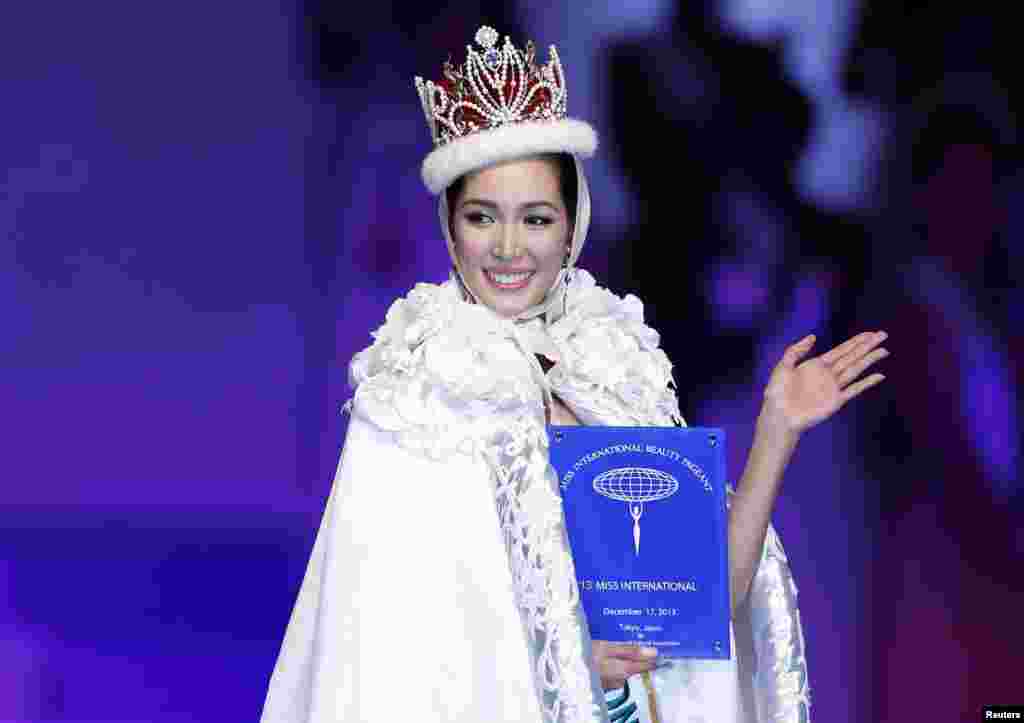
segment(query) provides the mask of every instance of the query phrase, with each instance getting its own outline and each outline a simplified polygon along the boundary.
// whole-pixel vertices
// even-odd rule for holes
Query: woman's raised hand
[[[888,336],[883,332],[866,332],[853,337],[822,355],[804,359],[812,348],[815,340],[813,335],[808,336],[788,348],[772,373],[765,391],[765,410],[771,418],[791,432],[800,433],[827,419],[847,402],[883,380],[885,376],[877,372],[861,379],[862,374],[872,365],[890,354],[887,350],[879,346]]]
[[[623,644],[600,640],[593,640],[592,645],[594,659],[600,675],[602,686],[606,691],[623,687],[626,679],[635,674],[651,671],[657,666],[657,650],[632,644]]]

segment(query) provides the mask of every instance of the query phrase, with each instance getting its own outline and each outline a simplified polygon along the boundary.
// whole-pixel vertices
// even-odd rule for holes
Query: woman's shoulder
[[[589,424],[630,425],[634,424],[669,425],[681,421],[670,361],[660,346],[660,335],[645,323],[643,302],[632,293],[621,297],[607,289],[600,287],[589,273],[577,269],[567,291],[565,313],[551,325],[550,332],[560,358],[548,375],[553,391],[561,397],[581,420]]]
[[[528,357],[520,352],[511,320],[502,320],[485,307],[464,302],[457,286],[450,284],[420,284],[390,306],[383,324],[373,333],[374,343],[354,356],[349,368],[349,382],[355,393],[350,410],[384,429],[433,438],[467,435],[467,428],[494,416],[501,410],[529,408],[543,414],[543,397]]]
[[[632,337],[642,350],[653,351],[659,348],[660,338],[657,332],[645,323],[643,301],[633,293],[620,296],[608,289],[599,285],[590,273],[582,269],[575,269],[566,294],[566,312],[556,321],[551,330],[553,337],[563,340],[573,335],[603,333],[612,336],[622,334]]]
[[[373,341],[369,346],[355,354],[349,366],[349,382],[352,389],[356,389],[365,379],[390,369],[398,371],[412,371],[410,366],[415,360],[415,350],[428,338],[439,333],[454,315],[454,308],[460,299],[456,288],[450,281],[439,284],[423,282],[417,284],[406,294],[398,298],[390,305],[383,321],[371,334]]]
[[[381,326],[372,333],[373,341],[370,346],[355,355],[350,366],[350,380],[353,390],[366,378],[377,373],[392,371],[406,375],[429,361],[429,352],[438,348],[472,350],[484,355],[508,344],[515,335],[512,321],[498,317],[485,306],[466,302],[456,282],[450,280],[442,284],[419,283],[407,294],[392,303]]]

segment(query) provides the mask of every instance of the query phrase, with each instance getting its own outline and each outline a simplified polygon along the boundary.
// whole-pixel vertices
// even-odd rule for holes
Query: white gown
[[[544,423],[545,397],[556,393],[584,424],[665,425],[681,422],[667,358],[658,347],[658,335],[642,323],[642,304],[634,297],[619,298],[597,286],[586,271],[576,271],[568,292],[568,311],[550,326],[539,319],[516,324],[462,300],[456,284],[420,285],[392,307],[372,346],[355,357],[350,370],[355,393],[346,441],[309,563],[269,685],[262,723],[389,722],[608,721],[577,591],[555,481],[548,464]],[[807,721],[809,707],[803,645],[792,580],[774,530],[770,530],[748,602],[736,620],[731,661],[680,661],[652,673],[662,723]],[[629,681],[641,721],[651,721],[643,683],[637,675]],[[534,355],[545,355],[556,364],[544,375]]]

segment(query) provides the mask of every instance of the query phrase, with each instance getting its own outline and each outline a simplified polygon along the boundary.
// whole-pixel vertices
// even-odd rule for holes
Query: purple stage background
[[[418,167],[430,141],[411,77],[435,77],[449,50],[457,57],[480,23],[559,47],[569,80],[570,113],[593,121],[603,142],[590,168],[596,219],[581,264],[619,293],[638,292],[672,359],[687,420],[728,429],[733,475],[741,469],[761,389],[785,344],[817,332],[820,350],[860,330],[888,330],[887,383],[805,437],[789,472],[775,514],[799,587],[817,721],[975,720],[983,703],[1024,703],[1018,680],[1024,657],[1020,460],[1024,172],[1018,144],[1021,92],[1009,18],[945,8],[897,9],[879,0],[673,3],[662,0],[579,8],[570,2],[414,4],[181,0],[172,4],[38,0],[0,8],[0,432],[0,722],[255,722],[328,491],[344,432],[347,360],[367,343],[391,301],[418,281],[445,279],[449,260]]]

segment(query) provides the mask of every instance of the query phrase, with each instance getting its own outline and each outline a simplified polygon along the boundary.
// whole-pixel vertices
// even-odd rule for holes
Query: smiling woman
[[[450,225],[459,270],[473,296],[504,318],[513,318],[539,303],[555,283],[560,270],[566,267],[571,251],[572,218],[563,191],[564,164],[557,155],[503,162],[464,176],[448,192]],[[570,164],[572,178],[575,182],[575,168]]]
[[[877,348],[885,335],[864,334],[817,358],[804,359],[814,343],[811,337],[789,348],[768,383],[755,441],[729,515],[730,590],[736,643],[729,661],[656,660],[657,650],[591,639],[582,607],[555,474],[549,462],[546,422],[664,427],[683,423],[667,357],[636,296],[620,298],[576,266],[590,222],[590,198],[581,159],[593,155],[598,139],[588,124],[566,117],[564,77],[554,46],[547,64],[538,67],[531,42],[523,52],[484,26],[462,67],[444,64],[441,82],[415,81],[435,146],[423,162],[422,177],[433,194],[454,270],[445,284],[420,284],[393,304],[372,345],[352,358],[350,422],[338,470],[268,691],[263,723],[420,722],[601,723],[635,721],[741,723],[807,721],[809,704],[803,641],[792,576],[769,518],[785,466],[799,434],[881,379],[857,377],[885,352]]]

